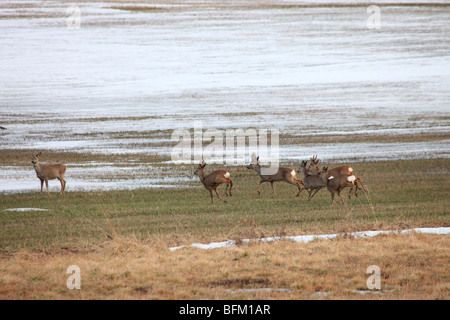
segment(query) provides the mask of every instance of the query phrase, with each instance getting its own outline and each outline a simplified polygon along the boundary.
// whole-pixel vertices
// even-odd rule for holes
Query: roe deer
[[[304,185],[305,186],[301,189],[304,190],[308,190],[309,194],[308,201],[310,201],[317,192],[321,189],[327,186],[327,178],[323,175],[322,174],[316,175],[312,175],[308,174],[307,169],[307,161],[302,161],[301,167],[299,168],[297,172],[301,174],[303,179]]]
[[[225,193],[228,197],[228,194],[232,197],[231,190],[233,186],[233,182],[230,178],[230,173],[225,170],[217,170],[213,172],[206,176],[205,177],[204,169],[206,164],[203,160],[193,174],[199,175],[200,180],[206,189],[210,192],[212,204],[213,202],[213,196],[212,191],[214,191],[219,199],[225,202],[228,202],[219,196],[217,191],[217,187],[225,182],[227,185]]]
[[[322,173],[319,174],[324,176],[322,177],[327,180],[327,188],[331,194],[332,200],[332,205],[334,202],[334,198],[336,193],[341,199],[344,205],[346,203],[340,193],[344,188],[348,187],[352,188],[355,184],[357,179],[355,175],[337,175],[335,176],[330,174],[327,167],[324,167]],[[350,198],[350,193],[348,194],[349,198]]]
[[[352,167],[348,166],[341,166],[329,170],[328,172],[330,176],[334,176],[334,177],[342,175],[350,175],[348,176],[354,175],[356,178],[354,185],[356,187],[355,190],[355,196],[358,197],[359,183],[362,187],[363,191],[367,193],[368,191],[365,187],[363,183],[361,178],[357,177]],[[319,160],[317,159],[317,155],[313,155],[311,159],[311,163],[307,170],[309,174],[314,175],[319,175],[320,171],[318,167]],[[353,186],[352,186],[349,192],[349,197],[353,190]]]
[[[260,185],[265,182],[270,182],[272,187],[273,193],[275,194],[274,186],[274,182],[281,181],[297,186],[299,191],[297,197],[301,194],[301,184],[303,184],[303,181],[296,178],[296,171],[289,168],[285,168],[279,167],[276,174],[270,175],[265,175],[261,174],[261,167],[259,163],[259,157],[257,157],[255,163],[252,163],[247,166],[247,169],[252,169],[256,171],[260,175],[261,179],[258,185],[257,191],[260,196]]]
[[[61,189],[60,194],[64,194],[66,183],[64,179],[64,175],[66,170],[66,166],[62,164],[53,164],[49,165],[39,164],[39,160],[41,152],[36,155],[32,154],[32,159],[31,163],[32,163],[37,175],[41,182],[41,195],[43,191],[43,184],[45,180],[47,192],[49,194],[48,184],[48,180],[57,179],[61,182]]]

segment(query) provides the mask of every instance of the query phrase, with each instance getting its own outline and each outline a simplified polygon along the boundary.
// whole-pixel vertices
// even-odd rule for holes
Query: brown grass
[[[448,299],[450,295],[448,264],[450,256],[449,236],[412,234],[381,236],[369,239],[355,239],[321,240],[306,244],[300,244],[287,241],[245,244],[235,247],[210,250],[203,250],[190,247],[173,252],[169,251],[166,246],[157,240],[143,242],[134,238],[118,238],[96,246],[87,246],[65,251],[51,252],[40,252],[24,250],[17,253],[0,256],[0,299],[203,299]],[[381,290],[360,295],[356,290],[367,290],[366,282],[369,275],[366,271],[369,265],[377,265],[381,270]],[[66,270],[69,265],[78,265],[81,270],[81,290],[69,290],[66,286],[67,275]]]
[[[379,134],[375,135],[371,134],[351,135],[311,135],[303,136],[301,135],[297,136],[285,134],[280,135],[280,144],[293,145],[298,144],[303,145],[307,144],[330,143],[397,143],[420,142],[430,142],[446,140],[450,139],[450,135],[447,133],[435,133],[426,133],[398,134],[394,135],[384,134]]]

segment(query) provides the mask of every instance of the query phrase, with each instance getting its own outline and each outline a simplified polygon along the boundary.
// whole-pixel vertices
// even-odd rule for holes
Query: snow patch
[[[243,243],[255,242],[257,241],[264,242],[271,242],[281,240],[291,240],[300,243],[307,243],[319,239],[334,239],[340,236],[351,236],[355,238],[367,238],[385,234],[407,234],[415,232],[420,233],[445,235],[450,233],[450,227],[442,227],[438,228],[416,228],[397,231],[398,230],[378,231],[365,231],[340,234],[311,235],[290,236],[282,237],[270,237],[258,239],[245,239],[238,241]],[[190,246],[201,249],[214,249],[235,246],[237,241],[233,240],[227,240],[229,241],[217,242],[213,242],[208,244],[194,243]],[[187,246],[170,247],[170,251],[175,251],[186,247]]]
[[[38,211],[50,211],[49,209],[35,208],[8,208],[10,209],[5,209],[1,211],[4,212],[21,212]]]

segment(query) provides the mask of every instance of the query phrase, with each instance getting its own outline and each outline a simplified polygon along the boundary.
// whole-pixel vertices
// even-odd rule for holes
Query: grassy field
[[[244,168],[228,168],[235,183],[233,195],[225,204],[218,199],[211,205],[208,192],[201,186],[175,189],[143,189],[131,191],[91,192],[67,192],[63,197],[55,193],[41,195],[36,180],[36,192],[2,195],[0,199],[0,298],[150,298],[154,299],[203,298],[348,298],[449,298],[448,262],[450,258],[448,236],[417,235],[373,238],[369,240],[343,239],[335,241],[319,241],[304,245],[284,241],[274,244],[244,244],[239,247],[206,251],[190,248],[171,253],[167,248],[192,243],[291,235],[332,233],[365,230],[381,230],[449,226],[449,163],[447,159],[430,160],[351,163],[370,191],[368,195],[360,191],[360,197],[330,205],[330,193],[326,190],[321,190],[311,202],[306,202],[307,193],[296,199],[296,187],[282,183],[276,184],[276,195],[272,194],[269,184],[263,185],[261,197],[255,191],[259,180],[255,172]],[[354,292],[365,287],[365,267],[375,263],[389,274],[383,295],[362,295]],[[79,293],[69,292],[65,286],[66,275],[63,268],[75,263],[88,273],[83,283],[91,283],[90,290],[85,287]],[[50,211],[28,212],[4,212],[10,208],[42,208]],[[282,289],[277,291],[255,290],[266,287]],[[110,284],[105,287],[98,285],[102,279]],[[404,274],[410,271],[415,275],[410,279]],[[206,166],[207,173],[217,168]],[[344,281],[345,286],[338,285],[337,281]],[[183,265],[192,271],[182,271]],[[219,192],[224,196],[224,185]],[[286,276],[277,275],[276,269]],[[402,290],[406,282],[408,290]]]
[[[448,176],[448,160],[419,160],[414,161],[359,163],[351,164],[370,190],[369,196],[360,191],[360,198],[353,197],[345,206],[338,202],[330,206],[330,193],[326,190],[321,190],[311,202],[306,202],[306,191],[301,198],[296,198],[296,187],[282,183],[275,183],[276,195],[272,194],[269,183],[262,186],[262,195],[258,196],[255,189],[260,179],[254,171],[243,168],[229,168],[235,184],[233,195],[226,204],[217,199],[212,205],[208,193],[199,182],[196,188],[165,189],[143,189],[131,191],[91,192],[67,192],[63,197],[55,193],[42,195],[38,192],[23,194],[2,195],[0,210],[11,208],[41,208],[51,210],[47,212],[3,212],[0,220],[2,231],[0,246],[3,250],[12,251],[23,248],[40,249],[53,249],[73,245],[79,242],[100,242],[114,236],[133,236],[139,239],[165,237],[170,245],[188,244],[192,241],[212,241],[243,237],[257,237],[290,234],[336,232],[366,229],[389,229],[424,226],[441,226],[449,223],[448,208],[448,191],[450,187]],[[224,196],[225,185],[218,191]],[[39,191],[39,182],[36,178],[36,191]],[[215,168],[207,166],[205,170],[209,172]]]

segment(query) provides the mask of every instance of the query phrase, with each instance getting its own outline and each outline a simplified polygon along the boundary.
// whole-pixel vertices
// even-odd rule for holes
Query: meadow
[[[219,240],[239,238],[251,238],[287,234],[291,235],[317,233],[438,226],[448,223],[448,159],[437,160],[393,161],[351,164],[370,190],[368,195],[360,190],[358,198],[347,199],[347,191],[342,191],[347,204],[343,205],[338,200],[332,206],[328,190],[322,190],[308,203],[306,191],[297,199],[295,187],[281,182],[275,184],[275,196],[268,184],[262,185],[262,193],[259,197],[255,189],[260,179],[256,173],[243,167],[232,167],[228,168],[234,181],[233,197],[224,197],[225,186],[219,188],[219,192],[229,203],[223,203],[218,199],[211,205],[209,194],[198,181],[187,188],[120,190],[105,192],[67,192],[63,197],[54,192],[49,195],[39,193],[39,180],[36,178],[36,192],[2,195],[0,210],[11,208],[40,208],[50,210],[42,212],[2,212],[2,226],[1,247],[6,251],[27,248],[43,250],[71,246],[80,242],[97,242],[118,236],[133,236],[139,239],[162,237],[171,245],[186,244],[190,241]],[[207,165],[206,172],[220,167]]]
[[[96,192],[68,192],[62,196],[56,193],[40,195],[36,179],[36,193],[2,194],[0,207],[1,217],[0,294],[1,298],[21,298],[190,299],[245,299],[250,298],[273,299],[366,299],[449,299],[448,259],[450,255],[448,235],[403,235],[379,236],[372,239],[355,239],[345,235],[352,231],[371,230],[398,230],[416,227],[450,227],[448,211],[448,159],[351,163],[370,191],[366,194],[360,191],[359,197],[330,205],[330,193],[323,189],[308,203],[306,192],[296,199],[296,187],[277,182],[274,196],[269,184],[263,185],[261,197],[257,195],[256,186],[259,180],[255,172],[242,167],[228,167],[235,184],[233,195],[224,203],[218,199],[211,203],[208,192],[199,184],[185,188],[165,188]],[[287,242],[241,244],[236,247],[211,250],[187,248],[171,252],[170,247],[223,240],[258,239],[265,236],[338,233],[343,236],[336,240],[319,240],[306,244]],[[373,264],[381,266],[383,285],[382,290],[367,293],[365,268]],[[83,290],[67,290],[65,268],[74,263],[83,270]],[[17,207],[49,209],[36,212],[7,212],[2,210]],[[219,166],[206,166],[207,173]],[[224,197],[224,185],[219,192]]]

